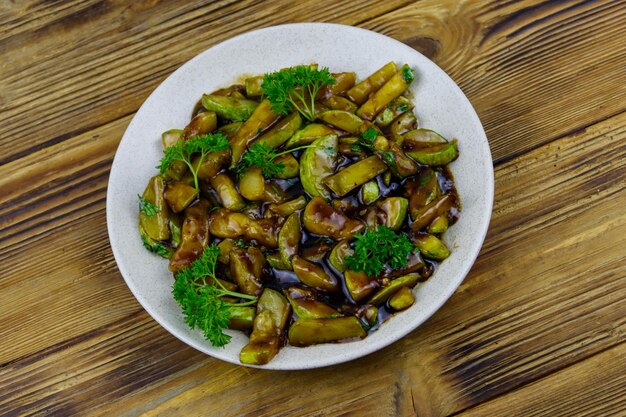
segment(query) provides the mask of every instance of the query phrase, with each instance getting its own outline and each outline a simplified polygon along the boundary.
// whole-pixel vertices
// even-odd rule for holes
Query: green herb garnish
[[[174,161],[182,161],[188,166],[193,176],[195,188],[199,189],[197,172],[207,154],[228,149],[229,145],[228,139],[221,133],[215,134],[197,135],[188,140],[181,139],[174,145],[164,150],[164,156],[157,167],[162,175],[169,168]],[[200,155],[198,162],[194,165],[191,158],[195,155]]]
[[[160,210],[157,206],[146,200],[139,195],[138,194],[139,202],[139,208],[140,212],[150,217],[156,215]]]
[[[170,259],[175,251],[171,248],[159,242],[155,241],[147,236],[148,235],[141,234],[141,237],[144,247],[149,251],[159,255],[164,258]]]
[[[310,121],[315,120],[315,98],[319,91],[323,86],[336,83],[327,67],[320,70],[313,69],[309,66],[297,66],[264,75],[263,81],[261,87],[270,102],[273,112],[280,114],[287,114],[294,108]]]
[[[376,231],[369,229],[363,234],[355,235],[354,250],[354,255],[346,257],[345,262],[346,267],[351,270],[364,272],[371,277],[378,276],[385,268],[387,264],[393,269],[398,269],[406,266],[409,255],[416,249],[405,233],[397,234],[390,228],[380,225]]]
[[[373,152],[376,150],[374,146],[375,139],[379,135],[375,128],[370,127],[364,131],[358,139],[359,140],[351,145],[351,150],[355,152],[360,152],[364,151],[365,152],[369,151]]]
[[[406,112],[409,108],[410,107],[406,104],[401,104],[395,109],[400,112]]]
[[[410,67],[406,66],[402,68],[402,75],[408,85],[409,84],[414,80],[414,75],[413,71]]]
[[[285,168],[285,164],[278,162],[274,162],[275,158],[292,152],[311,147],[311,145],[303,146],[290,149],[278,153],[271,147],[263,143],[254,143],[243,156],[241,161],[236,169],[238,178],[251,167],[253,166],[261,168],[264,178],[273,178],[283,173]]]
[[[227,328],[232,314],[232,307],[250,305],[256,303],[257,297],[227,290],[216,277],[215,270],[220,251],[215,243],[205,248],[201,256],[188,268],[184,269],[176,274],[176,279],[172,289],[173,296],[182,308],[185,321],[192,329],[197,328],[203,331],[205,338],[209,340],[213,346],[222,347],[230,341],[231,337],[222,331]],[[246,300],[241,302],[227,302],[223,297],[229,297]]]

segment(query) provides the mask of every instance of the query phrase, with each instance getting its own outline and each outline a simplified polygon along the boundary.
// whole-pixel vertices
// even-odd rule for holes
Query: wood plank
[[[474,106],[485,128],[495,160],[502,160],[548,142],[554,138],[569,134],[620,112],[626,110],[626,51],[622,41],[626,36],[626,9],[620,1],[586,2],[582,1],[456,2],[442,6],[440,1],[427,1],[410,5],[367,22],[364,27],[403,40],[433,56],[433,60],[457,82]],[[563,100],[567,101],[567,110],[563,109]]]
[[[74,9],[63,3],[45,4],[46,15],[36,19],[17,6],[0,9],[0,18],[11,23],[4,38],[0,38],[0,49],[10,66],[0,66],[0,77],[8,87],[0,90],[0,143],[7,151],[0,158],[0,164],[19,158],[35,150],[61,142],[80,133],[134,112],[151,91],[179,65],[217,42],[251,29],[286,22],[316,20],[360,25],[402,40],[433,57],[464,89],[484,122],[496,159],[505,158],[596,122],[623,110],[626,96],[626,71],[621,64],[626,57],[626,51],[619,43],[625,35],[624,10],[619,1],[591,2],[467,2],[428,0],[415,3],[407,1],[362,1],[357,4],[341,2],[292,2],[283,0],[269,3],[260,1],[214,2],[200,6],[175,2],[139,3],[130,7],[123,1],[89,1]],[[15,132],[35,124],[37,130],[29,130],[29,141],[15,141]],[[564,112],[557,98],[568,96],[569,112]],[[32,107],[45,96],[46,106]],[[34,1],[33,11],[44,7]]]
[[[614,365],[626,363],[626,344],[623,343],[617,346],[517,390],[480,405],[459,415],[465,417],[518,416],[522,417],[544,416],[548,415],[554,417],[565,416],[605,416],[626,414],[626,374],[623,367]],[[560,401],[553,401],[557,396]]]
[[[50,239],[56,231],[45,232],[28,242],[29,253],[16,251],[1,261],[11,277],[0,293],[0,316],[9,318],[0,323],[1,340],[12,339],[12,347],[0,371],[0,411],[79,413],[87,410],[105,415],[171,414],[274,415],[320,415],[320,403],[329,416],[355,411],[367,415],[445,415],[463,410],[524,385],[623,342],[626,319],[623,244],[626,233],[626,213],[621,209],[626,201],[626,113],[559,140],[499,166],[496,171],[496,204],[490,233],[482,253],[467,280],[448,303],[420,329],[386,349],[351,363],[322,369],[290,373],[255,370],[234,366],[201,355],[175,341],[142,313],[117,274],[106,243],[103,203],[87,207],[85,216],[68,223],[65,240]],[[72,262],[59,262],[60,254],[47,252],[73,244]],[[29,276],[30,294],[24,301],[7,294],[25,294],[17,277]],[[33,317],[33,311],[47,311],[44,316]],[[98,270],[94,271],[93,260],[99,258]],[[55,343],[52,349],[36,352]]]
[[[8,22],[8,29],[0,39],[0,50],[8,65],[0,65],[0,79],[5,87],[0,92],[0,117],[4,122],[0,128],[0,144],[6,151],[0,158],[0,164],[13,160],[134,112],[157,85],[184,62],[215,44],[241,33],[261,27],[296,21],[321,20],[339,20],[348,24],[358,24],[360,19],[373,17],[407,4],[409,0],[378,1],[362,0],[358,6],[367,12],[356,14],[354,4],[325,0],[313,3],[294,2],[287,0],[267,2],[257,0],[208,2],[202,5],[186,2],[135,2],[131,5],[122,0],[108,1],[100,0],[82,4],[78,7],[70,7],[64,2],[45,3],[33,2],[29,5],[6,5],[0,12],[0,19]],[[31,124],[38,127],[29,131],[28,140],[15,141],[16,132]],[[29,14],[39,12],[45,5],[46,15],[36,18]],[[45,105],[32,106],[44,99]]]

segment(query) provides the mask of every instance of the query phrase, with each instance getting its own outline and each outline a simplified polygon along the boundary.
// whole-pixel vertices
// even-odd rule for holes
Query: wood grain
[[[528,417],[549,415],[553,417],[566,416],[598,416],[621,415],[626,414],[626,375],[621,367],[614,365],[626,362],[626,344],[622,343],[591,358],[555,373],[545,378],[493,401],[487,402],[459,415],[465,417],[486,417],[506,415],[511,416],[519,415]],[[546,401],[546,392],[558,393],[560,401],[555,402]]]
[[[289,373],[245,369],[204,357],[176,341],[138,310],[122,281],[111,273],[111,280],[102,282],[103,273],[90,275],[67,291],[48,283],[47,291],[63,292],[72,312],[80,309],[80,299],[86,296],[92,307],[71,321],[80,328],[79,335],[50,349],[26,355],[32,345],[22,342],[23,355],[0,370],[0,385],[10,387],[0,399],[3,407],[32,413],[44,407],[61,415],[88,410],[104,415],[149,413],[155,415],[218,413],[225,415],[320,415],[320,398],[325,399],[323,415],[339,415],[347,410],[364,415],[412,415],[414,408],[420,416],[447,415],[479,404],[623,343],[626,285],[622,278],[626,271],[620,244],[626,231],[626,217],[620,209],[626,198],[622,184],[626,174],[626,114],[619,115],[575,135],[559,140],[499,166],[496,171],[496,204],[490,233],[482,253],[466,282],[444,308],[413,334],[390,347],[358,361],[324,369]],[[92,236],[105,226],[88,219],[72,222],[78,235],[69,237],[85,243],[81,259],[89,260],[99,241],[77,236]],[[62,338],[69,330],[59,327],[61,308],[24,332],[33,336],[38,325],[47,327],[47,339]],[[108,325],[100,316],[108,314],[111,297],[95,297],[88,294],[97,289],[110,291],[128,313],[115,312]],[[71,275],[66,264],[50,268],[47,262],[30,268],[32,277],[45,267],[52,276]],[[0,303],[8,312],[20,308],[21,301],[7,298]],[[544,209],[531,210],[542,197]],[[575,167],[577,175],[572,177],[565,167]],[[102,207],[91,216],[103,216]],[[142,349],[150,350],[149,361]],[[239,398],[234,403],[223,398]]]
[[[275,1],[213,2],[203,5],[181,2],[135,1],[131,7],[125,1],[81,1],[79,7],[68,7],[66,3],[38,3],[23,7],[3,7],[0,11],[0,21],[7,21],[7,28],[0,40],[0,49],[10,66],[0,66],[0,77],[8,87],[0,90],[0,114],[4,122],[0,128],[0,143],[7,151],[0,158],[0,163],[8,162],[134,112],[152,89],[183,62],[218,42],[253,28],[296,21],[316,20],[360,25],[405,41],[433,57],[462,87],[483,119],[495,158],[500,159],[548,141],[549,137],[564,135],[624,110],[626,95],[626,71],[621,63],[626,59],[626,50],[621,42],[626,33],[625,12],[620,1],[594,2],[524,2],[390,1],[385,2],[363,1],[357,7],[347,2],[303,2]],[[25,141],[14,141],[15,135],[23,126],[38,125]],[[45,6],[44,15],[34,20],[25,10]],[[568,96],[568,111],[564,112],[557,99]],[[524,126],[524,138],[510,133],[519,126]],[[33,107],[43,96],[47,105]]]
[[[483,415],[495,416],[624,415],[626,296],[624,248],[626,232],[626,50],[626,9],[621,1],[362,1],[356,2],[260,0],[206,2],[94,0],[57,2],[28,0],[0,3],[0,118],[0,266],[0,415],[201,415],[406,416]],[[141,309],[119,275],[109,247],[104,213],[107,177],[115,149],[134,112],[154,87],[182,63],[215,43],[255,28],[295,21],[330,21],[366,27],[401,40],[430,57],[450,74],[472,101],[485,125],[496,163],[496,199],[491,227],[481,254],[465,282],[441,310],[410,336],[368,357],[334,367],[291,373],[248,369],[213,360],[174,339]]]

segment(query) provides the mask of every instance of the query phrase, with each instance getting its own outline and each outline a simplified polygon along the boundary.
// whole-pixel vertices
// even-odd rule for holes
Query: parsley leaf
[[[393,269],[398,269],[406,266],[408,257],[415,248],[405,233],[397,234],[391,229],[381,225],[375,230],[368,229],[364,234],[355,235],[354,254],[345,258],[347,268],[354,271],[361,271],[372,277],[377,276],[384,270],[387,264]]]
[[[311,147],[311,145],[298,147],[277,153],[273,148],[264,143],[254,143],[243,156],[241,161],[236,169],[238,178],[239,177],[252,166],[255,166],[261,168],[264,178],[273,178],[284,172],[285,166],[283,163],[275,162],[274,159],[282,155],[303,149]]]
[[[406,66],[405,65],[402,69],[402,75],[408,85],[409,84],[414,80],[414,75],[413,71],[410,67]]]
[[[168,247],[161,243],[150,238],[147,234],[141,233],[141,237],[144,247],[149,251],[159,255],[164,258],[169,259],[171,258],[174,252],[173,249]]]
[[[374,152],[375,150],[374,144],[375,140],[378,135],[376,129],[370,127],[364,131],[361,135],[358,141],[351,145],[351,150],[355,152],[365,152],[369,151]]]
[[[157,206],[148,201],[144,199],[139,195],[138,194],[139,202],[139,208],[140,212],[150,217],[156,215],[160,210]]]
[[[256,302],[256,297],[227,290],[216,277],[216,266],[220,251],[216,244],[212,244],[204,249],[200,257],[188,268],[182,270],[176,274],[176,279],[172,289],[172,294],[182,309],[185,321],[192,329],[198,328],[203,331],[205,338],[209,340],[213,346],[222,347],[229,343],[231,337],[222,331],[228,327],[232,313],[232,307],[250,305]],[[240,302],[233,302],[227,301],[222,297],[228,297],[247,300]]]
[[[327,67],[320,70],[313,69],[309,66],[297,66],[264,75],[263,81],[261,87],[270,102],[273,111],[279,114],[287,114],[294,108],[310,121],[315,120],[315,98],[321,88],[326,85],[335,84],[335,81]]]
[[[169,147],[164,150],[164,156],[157,167],[162,175],[169,168],[174,161],[182,161],[188,166],[194,178],[195,189],[199,189],[198,182],[197,171],[206,155],[212,152],[222,151],[228,149],[229,145],[228,139],[221,133],[215,134],[197,135],[188,140],[181,139],[174,145]],[[192,156],[199,154],[200,158],[195,169],[192,163]]]

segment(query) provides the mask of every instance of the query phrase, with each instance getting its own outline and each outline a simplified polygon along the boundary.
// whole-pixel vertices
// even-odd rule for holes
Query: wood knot
[[[413,48],[424,55],[433,61],[435,57],[439,52],[441,46],[438,40],[428,37],[416,36],[403,41],[404,43]]]

